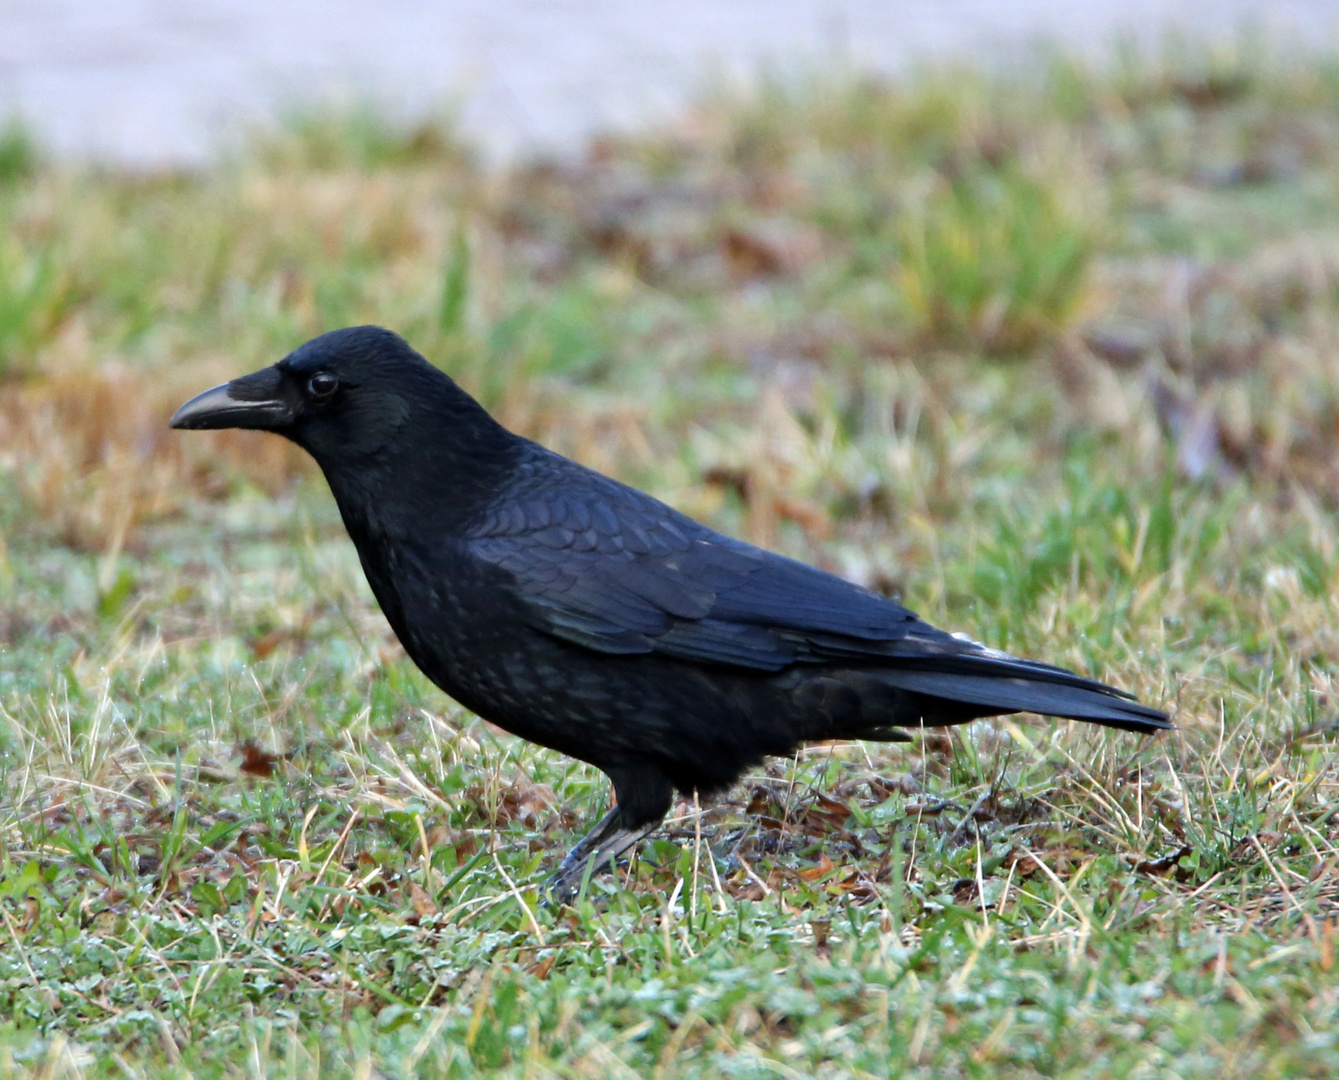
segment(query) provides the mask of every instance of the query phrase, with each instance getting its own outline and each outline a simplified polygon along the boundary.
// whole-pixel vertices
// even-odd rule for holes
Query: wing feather
[[[901,605],[823,571],[718,534],[642,494],[598,476],[585,497],[568,486],[560,496],[537,490],[519,499],[511,492],[508,511],[485,514],[468,542],[475,556],[509,573],[534,627],[587,648],[614,654],[655,652],[690,660],[773,672],[797,661],[846,656],[887,655],[888,645],[904,638],[913,627],[929,629]]]
[[[509,576],[511,588],[532,628],[588,649],[611,655],[654,654],[760,672],[776,672],[796,664],[853,665],[878,685],[867,701],[895,692],[950,703],[943,722],[1024,709],[1084,719],[1143,732],[1170,725],[1164,713],[1135,703],[1127,694],[1059,668],[1014,657],[932,627],[895,602],[828,573],[713,532],[646,495],[538,449],[532,467],[498,500],[507,504],[482,513],[465,540],[475,558]],[[873,730],[884,733],[887,724],[880,719]]]

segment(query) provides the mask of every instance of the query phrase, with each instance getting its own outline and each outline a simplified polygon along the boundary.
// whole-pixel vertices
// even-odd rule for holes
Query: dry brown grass
[[[291,446],[250,432],[215,433],[193,446],[171,435],[166,420],[184,397],[181,391],[124,368],[108,367],[78,375],[59,376],[15,389],[0,410],[0,435],[25,503],[54,540],[79,550],[120,552],[128,541],[136,544],[140,526],[178,513],[198,498],[222,498],[240,482],[274,494],[311,466]]]

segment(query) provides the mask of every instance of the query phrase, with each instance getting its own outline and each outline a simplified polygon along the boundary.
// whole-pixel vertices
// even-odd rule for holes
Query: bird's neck
[[[495,422],[472,400],[463,403],[477,413],[461,417],[439,407],[405,427],[399,437],[376,454],[350,467],[348,462],[321,464],[349,533],[358,546],[435,539],[462,530],[503,485],[525,443]]]

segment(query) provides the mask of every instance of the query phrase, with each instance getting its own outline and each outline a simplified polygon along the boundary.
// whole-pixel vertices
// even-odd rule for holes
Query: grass
[[[1332,58],[1177,45],[1092,68],[1053,58],[1009,79],[934,70],[898,84],[842,75],[717,88],[676,127],[594,144],[584,157],[488,172],[443,125],[404,129],[368,113],[302,116],[203,173],[127,176],[46,162],[25,134],[4,135],[0,208],[0,1076],[177,1076],[1333,1076],[1339,1063],[1336,715],[1339,269],[1332,254],[1339,216],[1339,67]],[[1158,741],[1017,717],[890,746],[824,744],[758,770],[714,805],[683,802],[638,859],[564,911],[539,903],[538,883],[610,797],[598,772],[515,740],[452,705],[411,667],[376,611],[322,481],[292,448],[243,432],[180,437],[164,428],[172,407],[203,386],[271,362],[312,333],[364,320],[398,328],[512,426],[729,530],[899,595],[927,617],[997,645],[1094,673],[1174,711],[1179,730]]]

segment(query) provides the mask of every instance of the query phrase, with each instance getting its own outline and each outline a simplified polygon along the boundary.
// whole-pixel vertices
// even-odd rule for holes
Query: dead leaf
[[[879,895],[877,888],[859,869],[853,869],[845,878],[838,882],[830,883],[828,887],[830,891],[835,890],[850,896],[857,900],[867,901],[877,899]]]
[[[280,645],[290,638],[291,632],[285,628],[275,628],[251,641],[251,650],[255,659],[264,659],[271,655]]]
[[[1040,870],[1040,865],[1037,859],[1029,853],[1014,848],[1006,857],[1005,864],[1012,868],[1019,877],[1026,877],[1036,873]]]
[[[937,815],[948,809],[957,809],[958,807],[952,802],[940,800],[928,801],[917,800],[912,802],[908,802],[904,807],[905,815],[909,817],[925,817]]]
[[[242,762],[240,766],[240,771],[246,774],[265,778],[272,776],[275,764],[282,759],[278,756],[261,750],[252,740],[248,740],[241,745]]]
[[[746,808],[746,813],[751,816],[762,816],[768,811],[777,807],[777,801],[773,792],[768,787],[761,785],[755,785],[750,793],[750,798]]]
[[[502,795],[498,805],[498,818],[500,822],[517,820],[528,826],[535,826],[540,814],[552,807],[557,801],[555,793],[549,785],[537,784],[518,778]]]
[[[409,886],[409,898],[414,911],[420,919],[437,913],[438,907],[430,895],[422,886],[415,882],[411,882]]]
[[[799,876],[804,880],[813,882],[830,874],[836,869],[836,864],[826,855],[821,855],[819,864],[800,871]]]
[[[929,729],[922,734],[921,745],[924,752],[946,764],[952,761],[954,754],[954,738],[947,730]]]
[[[735,277],[743,278],[778,275],[785,269],[785,262],[782,254],[775,245],[766,238],[740,229],[732,229],[726,232],[722,240],[723,252]]]
[[[849,817],[852,811],[845,803],[821,792],[817,792],[814,801],[825,813],[844,821]]]

